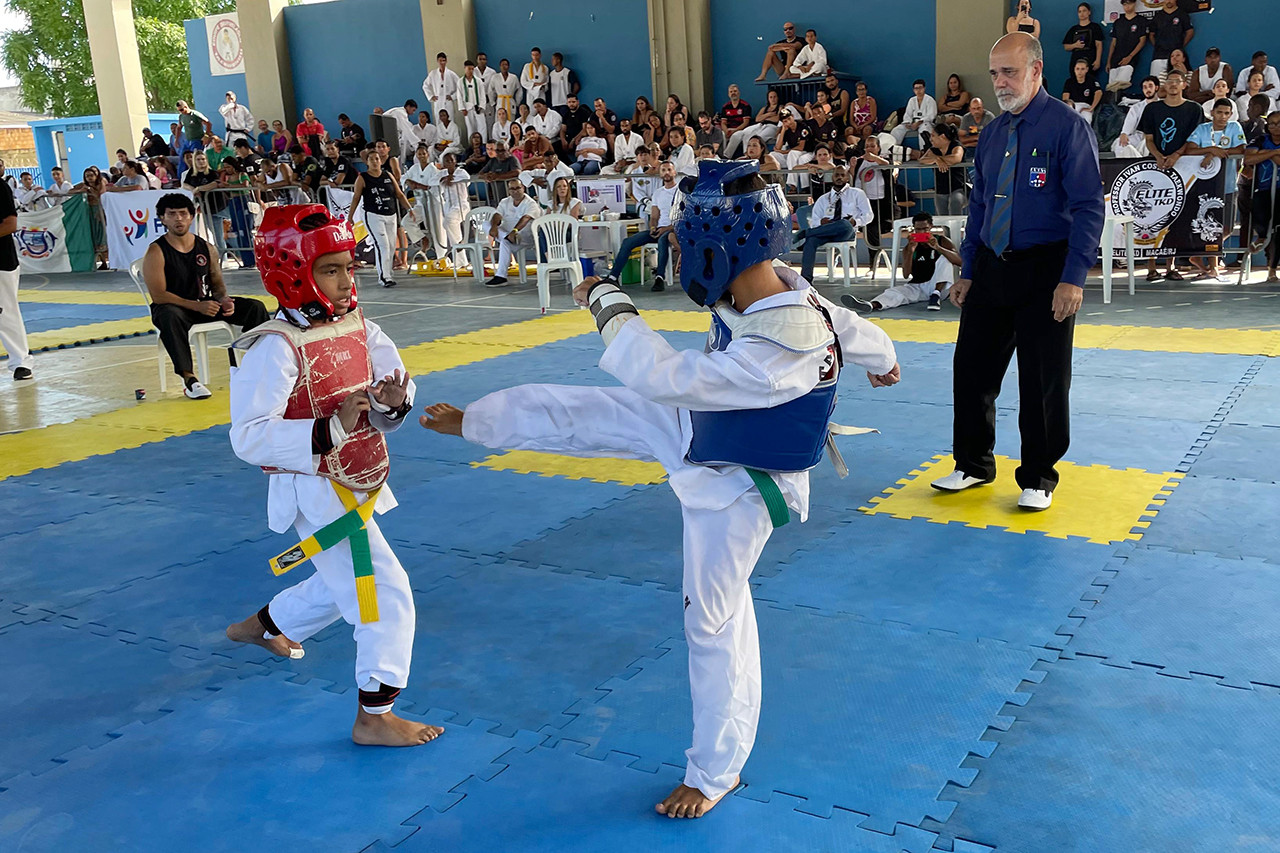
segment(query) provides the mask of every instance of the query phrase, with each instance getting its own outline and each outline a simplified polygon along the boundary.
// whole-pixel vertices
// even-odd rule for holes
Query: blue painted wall
[[[234,74],[214,77],[210,72],[209,59],[205,25],[203,19],[184,21],[194,103],[192,107],[210,119],[216,134],[225,135],[225,123],[217,111],[225,101],[225,93],[232,90],[236,93],[238,101],[252,109],[248,99],[244,74]]]
[[[1195,13],[1193,20],[1196,31],[1187,49],[1192,68],[1203,64],[1205,49],[1216,45],[1222,52],[1223,60],[1231,65],[1236,73],[1249,64],[1251,55],[1258,49],[1269,51],[1272,66],[1280,64],[1280,17],[1276,13],[1276,0],[1218,0],[1212,13]],[[1059,87],[1068,76],[1068,53],[1062,49],[1062,39],[1067,30],[1076,23],[1077,0],[1033,0],[1034,13],[1042,24],[1042,41],[1046,55],[1045,77],[1053,94],[1061,95]],[[1094,20],[1103,24],[1109,36],[1103,54],[1104,64],[1110,45],[1110,27],[1103,17],[1103,0],[1093,0]],[[1137,76],[1145,76],[1150,64],[1152,49],[1148,46],[1138,57]]]
[[[300,121],[303,109],[310,106],[327,129],[337,130],[337,115],[343,111],[367,130],[367,117],[377,105],[386,108],[402,105],[407,98],[423,101],[422,84],[427,72],[423,46],[421,15],[418,0],[342,0],[286,7],[284,11],[290,53],[297,116]]]
[[[511,60],[511,73],[518,75],[529,58],[529,50],[536,45],[543,51],[543,61],[549,64],[552,52],[562,52],[567,66],[575,70],[582,85],[582,97],[602,97],[619,114],[632,112],[635,98],[642,94],[652,98],[647,7],[647,0],[474,0],[478,48],[487,54],[490,66],[496,68],[501,57]]]
[[[108,151],[104,140],[100,115],[55,119],[49,119],[30,122],[37,152],[39,177],[37,181],[46,186],[52,182],[51,169],[58,164],[54,135],[58,132],[63,133],[67,153],[66,178],[74,184],[80,181],[85,168],[93,164],[104,170],[117,161],[114,153]],[[149,115],[150,127],[167,139],[169,134],[169,124],[176,120],[176,112]]]
[[[932,82],[935,78],[936,28],[936,0],[893,0],[891,14],[881,0],[811,0],[797,7],[792,18],[800,34],[810,26],[818,31],[818,39],[827,51],[830,64],[839,71],[857,74],[867,81],[870,94],[877,99],[882,117],[905,104],[911,93],[911,82],[919,77]],[[712,42],[715,105],[725,102],[728,84],[738,82],[745,98],[756,110],[764,101],[763,90],[752,82],[758,74],[766,45],[782,38],[782,25],[788,10],[769,0],[711,0]]]

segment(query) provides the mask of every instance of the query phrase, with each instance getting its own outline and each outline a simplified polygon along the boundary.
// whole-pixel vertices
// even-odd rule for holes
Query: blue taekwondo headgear
[[[753,161],[722,162],[706,160],[700,162],[698,179],[686,178],[682,183],[685,195],[672,219],[682,254],[680,277],[683,289],[697,304],[709,307],[719,300],[735,277],[748,267],[777,258],[788,250],[791,237],[790,209],[781,186],[773,183],[763,189],[727,196],[724,187],[740,179],[759,174],[759,164]]]

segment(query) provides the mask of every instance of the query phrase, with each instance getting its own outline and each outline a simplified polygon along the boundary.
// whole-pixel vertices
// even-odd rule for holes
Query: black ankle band
[[[373,691],[359,690],[359,704],[366,708],[383,708],[393,704],[403,688],[391,687],[379,682],[379,690]]]
[[[281,636],[283,633],[274,622],[269,613],[269,604],[260,609],[257,615],[261,623],[266,631],[274,636]]]

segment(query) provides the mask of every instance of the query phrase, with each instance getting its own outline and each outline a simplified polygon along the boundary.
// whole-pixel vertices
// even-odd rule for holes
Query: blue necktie
[[[1017,153],[1018,149],[1017,126],[1020,118],[1016,116],[1011,119],[1006,148],[996,184],[996,193],[993,204],[990,231],[990,247],[995,254],[1002,255],[1009,247],[1011,239],[1013,196],[1017,165]]]

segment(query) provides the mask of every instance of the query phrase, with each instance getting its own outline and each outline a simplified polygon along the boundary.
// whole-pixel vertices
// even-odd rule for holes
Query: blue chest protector
[[[808,305],[788,305],[741,315],[721,304],[715,307],[706,351],[725,351],[734,337],[764,340],[793,352],[829,351],[829,356],[816,386],[808,393],[792,401],[770,408],[707,412],[690,411],[694,436],[685,460],[698,466],[737,465],[772,473],[800,472],[813,468],[821,461],[835,404],[841,353],[830,321],[813,298]]]

